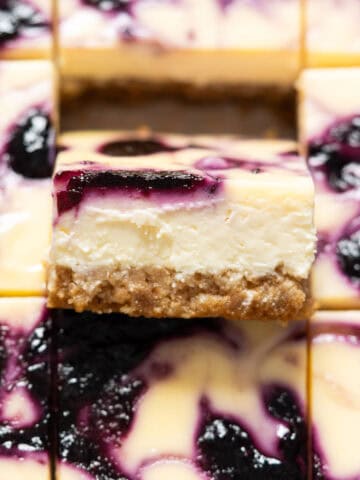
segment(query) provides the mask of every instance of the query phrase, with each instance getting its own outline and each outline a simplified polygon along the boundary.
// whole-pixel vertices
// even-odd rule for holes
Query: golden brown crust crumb
[[[49,276],[49,292],[48,306],[54,308],[70,308],[80,311],[90,310],[99,313],[119,312],[134,316],[140,316],[157,318],[166,317],[192,318],[197,317],[221,317],[238,320],[262,320],[267,321],[276,320],[282,322],[304,318],[311,314],[312,306],[307,281],[297,279],[279,272],[252,280],[236,276],[235,272],[227,271],[216,275],[197,273],[181,277],[173,270],[161,267],[131,268],[101,268],[83,273],[73,271],[69,268],[55,265],[50,267]]]

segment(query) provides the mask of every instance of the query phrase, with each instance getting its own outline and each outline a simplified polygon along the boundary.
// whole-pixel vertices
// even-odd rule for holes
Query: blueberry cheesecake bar
[[[52,30],[53,0],[1,0],[0,5],[0,59],[18,59],[16,60],[31,59],[50,58],[52,47]]]
[[[304,73],[300,82],[301,106],[300,110],[301,140],[304,148],[307,152],[307,161],[315,183],[316,192],[315,211],[315,221],[318,231],[318,250],[313,275],[313,293],[322,308],[360,308],[360,302],[360,99],[356,94],[358,84],[360,80],[360,69],[329,69],[327,70],[309,70]]]
[[[105,314],[77,313],[63,310],[56,313],[55,328],[57,339],[57,401],[59,414],[57,420],[58,444],[57,479],[85,480],[106,479],[139,480],[237,480],[241,478],[252,480],[306,479],[307,466],[307,424],[306,375],[307,365],[305,324],[295,321],[285,328],[273,322],[253,322],[233,323],[218,319],[203,319],[199,320],[130,318],[120,314]]]
[[[50,386],[50,347],[48,317],[44,298],[0,298],[0,373],[1,377],[0,396],[0,479],[5,480],[50,480],[50,410],[49,406]]]
[[[40,295],[45,293],[45,270],[43,265],[49,246],[51,230],[51,176],[54,162],[53,93],[52,86],[53,70],[49,61],[0,61],[0,108],[2,113],[0,120],[0,296],[13,295]]]
[[[360,311],[319,311],[311,322],[311,356],[310,397],[312,424],[312,479],[334,480],[355,479],[360,478],[360,462],[355,440],[358,434],[360,426],[359,384],[354,379],[354,372],[360,367]]]
[[[224,94],[233,86],[236,91],[240,83],[291,85],[300,67],[300,35],[301,15],[300,0],[259,0],[255,1],[231,0],[183,0],[179,1],[115,0],[60,0],[60,24],[59,28],[61,63],[63,78],[71,81],[100,83],[110,80],[131,86],[141,83],[154,86],[174,85],[181,89],[220,87]]]
[[[355,0],[305,0],[304,5],[305,9],[305,26],[306,65],[312,67],[333,67],[360,66],[360,32],[358,27],[360,19],[360,4]]]
[[[308,280],[314,253],[315,239],[313,224],[313,184],[303,161],[297,154],[292,142],[242,141],[228,137],[187,137],[167,135],[153,135],[148,132],[132,133],[96,133],[86,132],[67,135],[60,140],[66,150],[59,154],[53,182],[55,212],[48,281],[49,305],[58,308],[73,308],[78,311],[91,310],[100,313],[120,312],[135,316],[184,318],[214,316],[237,319],[292,320],[304,316],[311,308]]]

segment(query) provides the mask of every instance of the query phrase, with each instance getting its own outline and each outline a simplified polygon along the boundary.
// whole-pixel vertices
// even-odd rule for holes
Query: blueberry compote
[[[27,178],[46,178],[51,176],[54,164],[54,130],[49,114],[39,108],[32,108],[23,116],[11,130],[5,150],[4,157],[5,161],[13,171]]]
[[[144,156],[159,153],[169,152],[173,152],[178,150],[178,148],[168,145],[159,141],[155,139],[148,139],[144,140],[138,139],[130,139],[128,140],[120,140],[107,143],[100,147],[99,152],[111,156],[125,156],[129,157],[138,156]]]
[[[360,116],[354,116],[352,118],[340,121],[335,124],[328,129],[321,138],[317,138],[310,142],[309,147],[309,166],[316,179],[319,174],[323,174],[330,189],[337,192],[344,192],[360,188]]]
[[[0,5],[0,47],[5,46],[8,41],[13,40],[23,35],[33,35],[36,30],[48,28],[49,24],[43,14],[35,8],[33,7],[31,3],[25,0],[1,0]]]
[[[337,248],[336,252],[339,264],[341,269],[345,274],[351,281],[360,286],[360,229],[354,233],[339,240],[337,244]]]
[[[125,479],[111,454],[110,447],[120,446],[124,437],[130,428],[137,402],[147,389],[146,380],[136,375],[134,371],[149,354],[156,345],[163,340],[186,336],[201,329],[216,331],[221,327],[216,320],[185,321],[176,319],[155,320],[140,318],[130,318],[116,314],[104,315],[86,314],[76,314],[70,311],[58,311],[55,315],[55,325],[57,336],[58,366],[57,373],[59,420],[58,418],[59,458],[84,469],[98,479],[105,480],[121,480]]]
[[[249,433],[237,420],[221,416],[212,411],[205,399],[202,403],[203,413],[202,421],[199,429],[197,442],[199,466],[214,480],[237,480],[241,478],[249,480],[306,480],[306,444],[306,426],[299,407],[293,394],[285,387],[274,385],[268,385],[264,390],[264,409],[275,419],[284,425],[283,432],[279,434],[278,447],[279,456],[276,458],[263,454],[256,445],[256,441]]]
[[[6,456],[10,455],[20,457],[24,455],[29,455],[33,452],[50,452],[50,410],[49,406],[50,388],[50,339],[49,335],[50,329],[48,319],[43,318],[32,332],[27,335],[22,332],[14,331],[5,325],[0,328],[0,350],[2,399],[4,394],[9,394],[18,388],[26,389],[36,412],[36,420],[19,428],[8,420],[0,418],[0,455]]]
[[[55,183],[66,183],[66,189],[57,193],[57,205],[59,214],[77,206],[82,200],[85,195],[90,192],[97,192],[100,196],[109,191],[120,191],[125,192],[135,198],[142,197],[148,197],[154,195],[158,197],[165,198],[174,195],[180,196],[197,193],[201,193],[207,196],[213,196],[218,192],[221,185],[221,179],[217,177],[213,177],[191,173],[186,171],[166,170],[159,171],[151,170],[111,170],[105,171],[90,170],[86,171],[59,172],[56,176]]]

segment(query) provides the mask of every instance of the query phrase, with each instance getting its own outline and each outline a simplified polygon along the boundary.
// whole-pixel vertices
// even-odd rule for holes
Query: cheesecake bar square
[[[0,3],[0,59],[14,59],[18,60],[33,59],[49,59],[52,53],[53,41],[52,35],[53,31],[53,26],[54,0],[2,0]]]
[[[306,386],[307,364],[305,323],[293,321],[287,329],[273,322],[244,322],[236,324],[219,319],[203,319],[199,320],[131,318],[118,314],[101,315],[59,310],[54,317],[58,351],[57,376],[59,414],[57,423],[59,454],[57,465],[57,480],[108,479],[146,480],[261,479],[305,479],[307,469],[307,411]]]
[[[47,61],[2,61],[0,65],[0,107],[2,114],[0,120],[0,273],[0,296],[15,295],[40,295],[45,293],[45,272],[43,262],[46,257],[50,241],[51,227],[51,176],[53,167],[55,142],[53,123],[54,100],[53,95],[53,71],[51,63]]]
[[[0,398],[0,479],[5,480],[50,480],[50,410],[49,406],[50,388],[50,348],[48,316],[44,298],[13,298],[0,298],[0,367],[1,375]]]
[[[358,401],[360,388],[356,373],[360,366],[360,310],[356,311],[319,311],[311,321],[311,352],[310,403],[312,422],[312,478],[320,478],[326,480],[355,479],[360,477],[360,463],[356,440],[360,426],[360,407]]]
[[[62,73],[65,79],[83,82],[94,81],[100,83],[110,80],[136,88],[140,85],[166,85],[196,89],[219,88],[225,93],[230,89],[235,93],[239,83],[274,84],[291,85],[300,67],[300,46],[301,0],[262,0],[254,2],[239,0],[228,1],[212,0],[187,0],[179,2],[168,0],[157,2],[142,0],[119,1],[115,0],[61,0],[59,30]]]
[[[360,4],[355,0],[304,0],[305,22],[305,31],[306,65],[309,67],[349,67],[360,66],[360,32],[358,27],[360,20]]]
[[[360,308],[360,135],[360,97],[356,94],[360,78],[360,69],[312,69],[304,72],[299,83],[300,93],[300,123],[302,148],[306,152],[308,165],[313,177],[316,191],[315,212],[315,221],[318,232],[318,250],[313,275],[313,294],[321,308]]]
[[[304,317],[311,308],[308,279],[314,253],[315,239],[313,224],[313,184],[303,161],[294,150],[294,144],[290,142],[245,141],[232,138],[155,135],[148,132],[94,134],[87,132],[67,135],[60,141],[69,148],[59,155],[53,182],[54,209],[55,213],[48,279],[49,305],[58,308],[73,308],[78,311],[90,310],[100,313],[121,312],[133,316],[188,318],[214,316],[237,319],[257,319],[285,321]]]

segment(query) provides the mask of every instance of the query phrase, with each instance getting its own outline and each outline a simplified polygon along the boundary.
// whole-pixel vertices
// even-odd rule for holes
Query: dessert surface
[[[360,66],[359,0],[0,0],[0,480],[360,480],[358,437],[360,425],[358,383],[360,324],[360,67],[304,70],[299,81],[300,143],[277,139],[296,136],[290,90],[304,66]],[[61,129],[77,129],[55,139],[57,89],[62,91]],[[167,102],[169,93],[174,95],[165,108],[159,107],[159,96]],[[312,296],[322,310],[312,316]],[[153,108],[149,108],[143,95],[148,87]],[[196,98],[198,113],[189,104]],[[49,258],[51,228],[54,238]],[[45,270],[49,266],[48,292]]]
[[[53,74],[51,62],[41,61],[0,61],[0,106],[2,113],[0,121],[0,274],[0,295],[39,295],[45,293],[45,271],[44,264],[49,246],[51,226],[51,177],[54,161],[55,138],[53,124],[53,107],[54,103],[52,86]]]
[[[313,467],[313,478],[319,478],[332,480],[358,478],[360,474],[360,464],[358,455],[352,446],[352,440],[357,434],[360,423],[360,411],[358,402],[359,388],[358,382],[353,380],[353,372],[359,368],[360,360],[359,340],[360,336],[360,311],[325,311],[317,313],[310,326],[311,338],[311,395],[310,399],[312,412],[313,438],[313,454],[315,461]],[[350,441],[347,448],[343,448],[345,442]]]
[[[21,60],[28,59],[50,58],[52,46],[51,32],[53,29],[53,22],[52,18],[53,8],[52,0],[2,0],[0,7],[0,58]]]
[[[300,82],[302,101],[300,108],[300,119],[303,148],[307,150],[307,161],[314,180],[316,192],[315,209],[315,221],[318,232],[318,242],[317,257],[313,273],[313,289],[315,297],[323,308],[360,308],[360,175],[359,171],[360,137],[360,103],[354,93],[360,80],[360,69],[314,70],[304,72]]]
[[[357,1],[351,0],[306,0],[305,12],[306,20],[305,24],[306,56],[306,64],[310,67],[323,67],[360,66],[360,35],[358,27],[358,23],[360,19],[360,7]]]
[[[72,307],[79,311],[89,309],[100,312],[119,311],[134,315],[164,317],[170,316],[193,317],[219,316],[238,319],[286,320],[303,316],[310,306],[307,283],[313,256],[315,238],[312,222],[313,187],[303,161],[293,150],[294,146],[291,142],[241,141],[232,138],[164,136],[153,136],[146,132],[137,134],[106,133],[102,140],[95,134],[80,134],[61,139],[63,145],[74,144],[59,155],[54,179],[55,219],[49,278],[49,304],[55,307]],[[90,151],[82,149],[86,143]]]
[[[50,354],[48,318],[45,306],[45,298],[0,298],[0,361],[1,377],[0,400],[0,479],[22,480],[26,477],[30,480],[50,480],[50,407],[49,403],[50,381]]]
[[[63,311],[55,317],[59,357],[58,370],[59,440],[60,464],[72,470],[74,479],[120,478],[129,480],[174,478],[178,479],[211,480],[247,478],[273,480],[282,478],[301,479],[306,477],[307,462],[306,355],[306,336],[303,322],[293,324],[287,329],[273,323],[244,322],[240,325],[215,319],[190,320],[185,322],[181,319],[132,319],[124,316],[85,314]],[[66,478],[59,465],[58,480]]]
[[[236,86],[238,82],[273,83],[288,84],[293,82],[300,67],[301,0],[280,0],[248,2],[237,0],[226,2],[214,0],[148,1],[140,0],[121,2],[112,1],[62,0],[60,4],[60,47],[63,78],[100,81],[111,79],[121,84],[135,81],[165,84],[170,83],[198,86]]]

